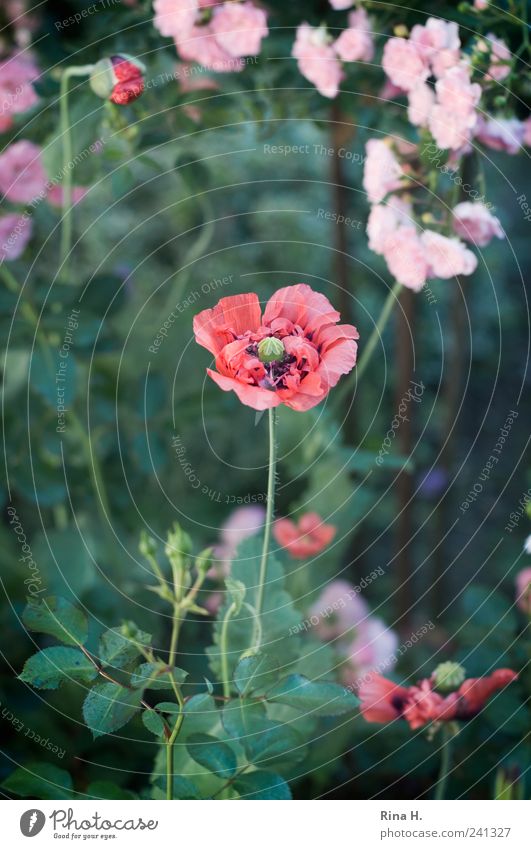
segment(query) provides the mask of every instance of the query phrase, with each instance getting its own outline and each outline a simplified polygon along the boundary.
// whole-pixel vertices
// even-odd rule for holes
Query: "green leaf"
[[[54,765],[46,763],[32,762],[23,767],[18,768],[5,779],[1,785],[4,790],[25,798],[30,797],[43,800],[54,799],[72,799],[74,794],[72,778],[68,772]]]
[[[292,796],[288,785],[281,776],[271,772],[263,771],[256,771],[243,775],[234,782],[233,787],[243,800],[291,800]]]
[[[223,724],[228,733],[237,740],[243,747],[250,763],[258,764],[267,760],[269,764],[281,761],[286,764],[293,764],[302,760],[307,754],[303,739],[299,733],[287,723],[279,723],[268,718],[264,702],[251,700],[239,699],[228,702],[223,709],[222,718]]]
[[[131,800],[139,798],[136,794],[128,790],[122,788],[110,781],[103,780],[99,780],[90,783],[87,788],[86,794],[93,797],[104,800]]]
[[[151,644],[151,635],[141,631],[134,623],[125,623],[120,626],[109,630],[103,633],[100,640],[99,650],[100,658],[103,664],[119,668],[123,668],[134,662],[140,653],[139,645],[143,646]]]
[[[170,678],[168,665],[162,662],[156,663],[143,663],[135,670],[131,678],[131,686],[145,689],[160,690],[168,690],[173,688],[172,682]],[[187,672],[177,667],[173,667],[171,671],[174,679],[175,683],[180,684],[184,682],[188,674]]]
[[[22,621],[29,630],[50,635],[69,645],[75,645],[84,644],[88,636],[88,623],[85,614],[76,608],[69,602],[62,598],[55,596],[51,596],[40,600],[30,599],[22,615]]]
[[[154,710],[144,710],[142,714],[142,721],[147,730],[158,737],[162,737],[164,734],[165,725],[162,718],[158,712]]]
[[[66,407],[74,401],[80,382],[76,379],[77,371],[75,358],[71,350],[67,357],[61,359],[57,351],[48,350],[48,355],[39,350],[35,350],[32,355],[30,363],[30,382],[31,386],[49,406],[55,410],[59,401]]]
[[[239,660],[234,673],[234,682],[241,696],[256,692],[262,692],[274,681],[278,679],[278,673],[279,665],[277,660],[264,653],[258,652],[258,653],[246,655]]]
[[[174,702],[160,702],[155,706],[157,710],[163,713],[174,714],[180,714],[181,710],[180,706]]]
[[[190,757],[202,766],[220,778],[230,778],[235,774],[237,767],[237,760],[234,750],[226,743],[222,742],[208,734],[201,733],[197,733],[188,737],[186,745]]]
[[[85,722],[92,731],[95,738],[116,731],[128,722],[139,708],[142,697],[142,690],[131,690],[123,686],[109,682],[95,686],[86,697],[83,707],[83,714]]]
[[[62,646],[53,646],[38,652],[27,660],[19,679],[37,688],[44,689],[55,689],[62,683],[66,681],[74,681],[87,684],[96,678],[98,673],[94,666],[80,650]]]
[[[235,616],[240,613],[244,600],[245,600],[246,590],[245,584],[241,581],[233,579],[230,575],[225,578],[225,586],[231,598],[232,603],[235,605]]]
[[[173,775],[173,799],[184,800],[197,800],[203,798],[199,790],[193,782],[183,776]],[[163,777],[158,777],[153,788],[153,798],[159,800],[166,799],[166,779]]]
[[[305,713],[310,712],[320,716],[337,716],[355,710],[359,704],[358,698],[350,691],[338,684],[326,682],[313,682],[301,675],[295,674],[285,678],[267,692],[266,697],[268,701],[275,702],[295,708]]]

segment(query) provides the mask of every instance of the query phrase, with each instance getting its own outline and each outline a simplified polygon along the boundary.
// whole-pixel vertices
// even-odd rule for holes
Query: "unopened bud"
[[[266,337],[259,342],[258,347],[258,356],[261,362],[265,363],[269,363],[280,360],[282,359],[285,353],[284,345],[281,340],[275,337]]]
[[[96,95],[119,105],[128,104],[140,96],[144,88],[144,79],[145,67],[139,60],[126,54],[117,54],[98,61],[93,67],[90,77],[90,85]]]

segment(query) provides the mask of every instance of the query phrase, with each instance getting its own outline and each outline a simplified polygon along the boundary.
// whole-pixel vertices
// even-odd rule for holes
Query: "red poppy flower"
[[[301,517],[298,523],[286,518],[277,519],[273,527],[273,535],[277,542],[290,553],[293,558],[303,559],[317,554],[329,545],[336,533],[336,527],[325,523],[317,513],[307,513]]]
[[[284,404],[298,411],[308,410],[322,401],[343,375],[351,371],[356,362],[358,331],[352,325],[337,325],[340,317],[324,295],[314,291],[305,283],[279,289],[270,299],[262,316],[258,295],[251,293],[222,298],[214,308],[205,310],[194,317],[195,340],[215,356],[216,370],[207,369],[207,373],[225,391],[234,390],[241,402],[259,411]]]

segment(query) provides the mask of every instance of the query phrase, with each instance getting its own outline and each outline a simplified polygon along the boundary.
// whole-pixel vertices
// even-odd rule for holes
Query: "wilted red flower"
[[[356,361],[358,332],[353,325],[336,325],[341,317],[323,294],[314,291],[304,283],[279,289],[270,299],[262,316],[258,295],[251,293],[222,298],[214,308],[205,310],[194,317],[195,340],[214,355],[217,372],[207,368],[207,373],[225,391],[233,390],[243,403],[257,410],[264,410],[284,404],[298,411],[308,410],[322,401],[343,375],[351,371]]]
[[[99,96],[119,105],[126,105],[139,97],[144,89],[144,79],[145,67],[138,59],[124,54],[118,54],[101,60],[94,65],[90,78],[90,84],[93,91]]]
[[[518,677],[514,671],[509,669],[500,669],[485,677],[465,680],[454,692],[443,695],[434,690],[434,678],[424,679],[414,686],[402,687],[375,673],[368,676],[362,683],[359,689],[362,716],[369,722],[385,723],[403,716],[413,730],[434,722],[470,719],[480,711],[491,696]]]
[[[336,533],[336,527],[325,523],[317,513],[310,512],[303,515],[298,523],[286,518],[277,519],[273,527],[273,534],[278,544],[287,550],[294,559],[303,559],[317,554],[329,545]]]

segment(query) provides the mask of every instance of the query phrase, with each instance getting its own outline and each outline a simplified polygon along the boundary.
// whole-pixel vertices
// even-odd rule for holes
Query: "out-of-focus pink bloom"
[[[268,35],[267,18],[265,11],[255,6],[250,2],[231,2],[216,6],[212,18],[211,29],[214,34],[219,45],[233,57],[239,57],[255,55],[260,52],[262,39]]]
[[[336,526],[325,524],[317,513],[310,512],[303,515],[297,523],[286,518],[278,519],[273,526],[273,535],[278,544],[287,550],[294,559],[305,559],[321,552],[331,543],[336,533]]]
[[[531,615],[531,567],[527,567],[519,572],[516,577],[516,602],[519,608],[525,613]]]
[[[374,48],[368,15],[364,9],[361,8],[349,14],[348,23],[348,28],[343,31],[333,45],[335,51],[342,61],[346,62],[359,61],[370,62],[374,55]]]
[[[181,92],[186,93],[204,90],[219,90],[219,83],[213,78],[201,73],[197,73],[197,67],[186,63],[177,63],[175,73],[175,77],[178,82]]]
[[[465,680],[456,691],[443,696],[434,689],[433,679],[424,679],[416,685],[409,687],[402,687],[375,673],[362,682],[359,689],[361,703],[360,709],[367,722],[385,723],[401,717],[405,718],[413,730],[435,722],[470,719],[478,713],[494,693],[508,685],[519,676],[511,669],[499,669],[487,677]]]
[[[353,4],[355,0],[329,0],[330,4],[334,10],[344,10],[350,8]]]
[[[387,79],[381,89],[379,93],[379,98],[383,100],[392,100],[396,98],[405,94],[405,92],[399,87],[395,85],[390,81],[392,80]]]
[[[329,583],[311,607],[309,611],[309,617],[318,619],[318,623],[314,626],[317,633],[323,641],[327,641],[339,639],[347,640],[352,639],[352,629],[358,627],[369,615],[369,609],[366,602],[350,583],[344,580],[338,579]]]
[[[195,340],[215,356],[216,371],[207,369],[209,375],[223,391],[234,391],[242,403],[257,410],[273,408],[282,403],[298,411],[308,410],[322,401],[343,375],[350,372],[356,361],[358,331],[351,325],[337,325],[341,317],[325,296],[313,290],[306,283],[281,288],[270,297],[263,314],[256,293],[250,293],[222,298],[214,308],[205,310],[194,317]]]
[[[299,72],[308,80],[314,84],[321,95],[330,98],[335,98],[338,93],[340,84],[345,76],[325,27],[315,28],[304,22],[297,29],[295,42],[292,49],[292,56],[297,59]]]
[[[154,0],[153,7],[155,14],[154,21],[154,25],[161,35],[178,39],[185,37],[192,30],[198,13],[199,5],[197,0]]]
[[[202,606],[213,616],[216,616],[223,603],[225,599],[225,593],[218,591],[210,593],[206,597],[202,602]]]
[[[23,252],[31,236],[32,230],[32,224],[31,219],[28,215],[8,214],[0,217],[0,262],[6,260],[8,261],[18,259]]]
[[[50,187],[47,194],[47,201],[53,206],[61,208],[63,205],[63,198],[64,194],[63,187],[57,184]],[[74,186],[72,190],[72,202],[74,205],[80,202],[86,195],[88,191],[87,187]]]
[[[431,111],[435,102],[435,95],[433,90],[425,83],[421,82],[418,85],[411,89],[408,95],[408,119],[414,126],[427,127]]]
[[[411,226],[413,221],[411,204],[395,195],[391,195],[386,203],[373,206],[369,215],[367,226],[368,243],[370,249],[379,254],[384,254],[386,240],[401,225]]]
[[[217,40],[210,21],[206,24],[192,27],[183,39],[175,42],[181,58],[187,62],[196,62],[208,69],[220,73],[241,71],[244,66],[242,59],[234,57],[223,48]]]
[[[429,128],[438,146],[444,149],[458,149],[469,141],[473,130],[477,122],[476,107],[481,96],[481,89],[479,85],[470,81],[470,69],[463,62],[451,68],[436,83],[437,102],[431,111],[429,118]]]
[[[382,62],[383,69],[391,81],[397,86],[405,91],[409,91],[421,82],[426,80],[429,75],[429,66],[414,43],[404,38],[392,37],[386,42],[383,53]]]
[[[523,124],[523,143],[527,146],[531,146],[531,116]]]
[[[456,65],[460,60],[460,42],[457,23],[449,22],[436,18],[429,18],[425,25],[417,25],[412,28],[410,40],[415,45],[425,61],[430,64],[434,75],[439,78],[450,68]]]
[[[347,686],[356,690],[360,685],[363,677],[376,670],[391,670],[395,664],[398,645],[398,636],[392,629],[388,628],[382,620],[376,617],[370,616],[360,623],[357,628],[356,636],[348,648],[346,661],[341,670],[342,681]]]
[[[47,181],[41,158],[41,148],[27,140],[21,140],[10,145],[4,153],[0,154],[0,193],[8,200],[19,203],[29,203],[45,193]]]
[[[378,203],[383,200],[388,193],[395,190],[401,186],[402,169],[390,147],[385,141],[377,139],[370,139],[366,145],[366,159],[364,167],[363,186],[371,203]]]
[[[472,242],[480,247],[485,247],[494,237],[504,238],[505,234],[498,218],[494,216],[482,202],[462,202],[453,209],[453,228],[457,235],[466,240]]]
[[[517,119],[494,118],[486,119],[479,117],[475,132],[475,137],[482,143],[491,149],[504,152],[513,155],[519,153],[524,141],[525,128],[523,123]]]
[[[0,132],[9,129],[12,124],[12,115],[23,113],[38,103],[38,97],[32,85],[39,75],[38,70],[32,59],[22,54],[16,54],[0,62]]]
[[[428,274],[428,264],[424,246],[414,226],[401,226],[388,236],[383,245],[383,254],[390,272],[399,283],[415,291],[420,291],[425,284]]]
[[[471,275],[477,267],[477,258],[461,241],[455,238],[449,238],[430,230],[425,230],[421,237],[428,263],[428,276],[437,278],[446,279],[459,275]]]
[[[504,40],[499,38],[490,32],[486,37],[486,41],[481,40],[478,45],[479,50],[486,52],[490,50],[490,59],[491,61],[486,78],[500,82],[506,78],[510,72],[511,68],[512,54]]]
[[[479,11],[482,11],[488,8],[489,3],[488,0],[474,0],[474,8]]]
[[[213,565],[209,573],[209,577],[225,577],[230,574],[231,563],[241,542],[259,533],[263,528],[265,517],[265,508],[260,505],[245,505],[235,509],[220,529],[220,541],[213,551]]]
[[[428,121],[428,125],[431,133],[438,147],[442,149],[459,150],[468,144],[476,119],[475,115],[464,117],[456,113],[451,109],[435,104],[430,113]]]

